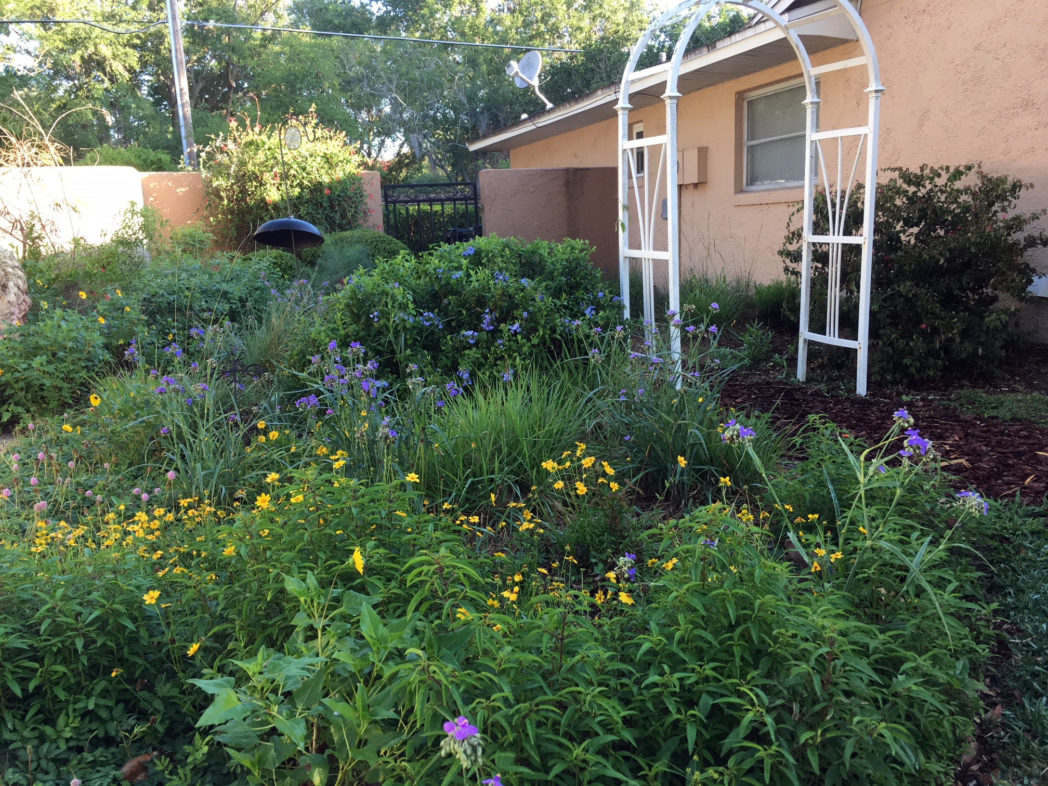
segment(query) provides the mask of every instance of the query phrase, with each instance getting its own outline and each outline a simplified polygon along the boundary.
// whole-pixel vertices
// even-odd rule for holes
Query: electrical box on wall
[[[680,171],[678,181],[680,185],[689,185],[707,183],[708,148],[704,147],[683,148],[679,152]]]

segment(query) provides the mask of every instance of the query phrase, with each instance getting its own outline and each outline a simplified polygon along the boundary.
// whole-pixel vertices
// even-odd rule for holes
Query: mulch
[[[981,418],[960,410],[950,402],[965,385],[939,386],[931,389],[903,391],[883,389],[871,384],[867,397],[829,392],[822,385],[781,378],[781,369],[737,371],[727,382],[721,396],[722,404],[741,410],[770,412],[778,428],[793,432],[805,424],[811,414],[823,415],[845,432],[871,445],[881,439],[892,425],[892,413],[905,406],[923,437],[930,440],[943,461],[945,470],[957,478],[956,490],[973,489],[987,497],[1000,499],[1020,497],[1027,503],[1041,504],[1048,494],[1048,423],[1038,424],[1022,421],[1006,421],[995,417]],[[1025,354],[1023,366],[1006,369],[998,380],[980,385],[983,390],[1006,392],[1038,392],[1048,394],[1048,346],[1034,348]]]

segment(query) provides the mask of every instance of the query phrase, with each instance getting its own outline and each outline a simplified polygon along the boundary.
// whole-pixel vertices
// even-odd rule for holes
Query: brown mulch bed
[[[893,412],[905,406],[923,437],[931,440],[944,462],[946,470],[959,478],[958,490],[964,486],[996,499],[1013,498],[1017,493],[1028,503],[1040,504],[1048,494],[1048,424],[975,417],[950,404],[963,385],[944,386],[914,391],[892,391],[871,383],[867,397],[829,393],[813,373],[806,384],[781,377],[781,368],[737,371],[724,386],[721,404],[741,410],[770,411],[777,425],[788,431],[803,426],[811,414],[824,415],[847,433],[871,445],[883,437],[891,425]],[[983,390],[1002,392],[1036,392],[1048,394],[1048,346],[1037,346],[1024,353],[1023,362],[1004,369],[999,379],[980,385]]]

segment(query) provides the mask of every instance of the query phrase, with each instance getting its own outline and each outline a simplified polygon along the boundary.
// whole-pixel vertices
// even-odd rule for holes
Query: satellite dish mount
[[[513,78],[517,87],[522,89],[530,86],[534,92],[545,104],[545,110],[553,109],[553,104],[540,92],[538,79],[542,66],[541,54],[537,51],[528,51],[519,63],[512,59],[506,67],[507,75]]]

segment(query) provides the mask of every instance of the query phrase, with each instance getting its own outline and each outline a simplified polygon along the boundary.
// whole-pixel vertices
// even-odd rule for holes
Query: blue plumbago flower
[[[900,408],[893,413],[893,422],[909,427],[908,426],[913,426],[914,420],[905,408]]]
[[[337,340],[332,339],[329,343],[327,348],[329,352],[333,352],[338,349],[337,344]]]
[[[509,327],[510,334],[517,334],[521,333],[521,327],[519,323],[515,323]]]
[[[502,380],[505,382],[512,382],[514,375],[514,369],[506,369],[502,375]]]
[[[450,276],[452,280],[456,280],[461,278],[463,274],[461,271],[455,271]]]
[[[624,333],[625,329],[623,325],[617,325],[615,328],[615,334],[620,335]]]
[[[693,325],[688,325],[685,329],[689,334],[695,332],[697,328]]]
[[[509,278],[508,274],[496,271],[494,274],[494,280],[497,282],[508,282]]]
[[[708,331],[711,334],[716,334],[720,331],[716,325],[713,325],[709,326]]]
[[[302,397],[296,400],[295,404],[298,409],[302,409],[309,410],[319,408],[320,404],[318,397],[314,394],[310,394],[310,395]]]
[[[596,314],[596,310],[594,306],[588,305],[584,310],[584,315],[589,318],[593,318]]]
[[[719,311],[720,307],[718,303],[716,302],[711,302],[710,306],[710,310],[715,312]]]
[[[310,358],[310,360],[312,365],[316,365],[320,363],[320,357],[319,355],[315,355]]]
[[[194,327],[189,330],[189,335],[196,338],[203,339],[205,335],[205,333],[203,329],[199,327]]]
[[[522,278],[521,280],[520,278],[520,283],[526,288],[530,286],[531,285],[531,281],[530,280],[526,278]]]
[[[496,325],[496,320],[494,315],[488,309],[484,313],[481,325],[481,328],[486,331],[491,331],[495,329]]]
[[[623,556],[618,559],[613,571],[617,579],[622,582],[628,581],[632,582],[636,580],[636,570],[635,566],[636,554],[627,552]]]
[[[362,346],[360,342],[354,341],[350,343],[350,352],[351,356],[362,356],[366,353],[366,349]]]
[[[716,549],[718,545],[718,539],[704,539],[701,544],[711,548]]]
[[[468,343],[472,345],[476,343],[477,337],[480,335],[475,331],[469,330],[465,330],[460,334],[467,339]]]
[[[619,399],[620,401],[624,401],[628,400],[627,392],[626,389],[622,389],[619,393]]]
[[[476,251],[475,247],[471,245],[463,251],[462,256],[467,257],[472,256]]]
[[[488,779],[482,781],[482,786],[504,786],[504,785],[499,774],[495,774],[492,778]]]
[[[978,515],[988,515],[989,511],[989,503],[977,492],[969,490],[958,492],[956,505],[965,511]]]
[[[466,385],[470,384],[471,380],[471,374],[469,370],[464,368],[460,368],[457,373],[457,374],[463,381]]]
[[[454,382],[448,382],[445,386],[445,390],[448,392],[449,396],[453,398],[458,396],[462,394],[462,389],[457,386]]]
[[[124,358],[130,361],[134,362],[138,360],[137,339],[132,339],[124,353]]]
[[[380,316],[380,312],[377,310],[370,314],[371,319],[376,323],[379,321]]]

